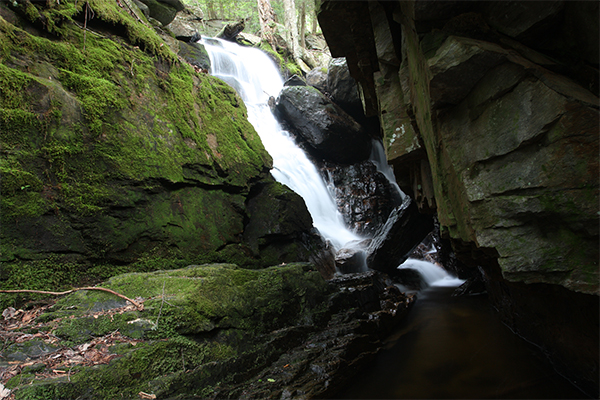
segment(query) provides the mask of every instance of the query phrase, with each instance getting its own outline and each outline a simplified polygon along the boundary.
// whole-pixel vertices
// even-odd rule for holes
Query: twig
[[[83,287],[69,290],[62,292],[58,292],[35,290],[29,290],[25,289],[17,290],[0,290],[0,293],[34,293],[54,295],[58,296],[67,294],[82,290],[95,290],[107,292],[117,296],[126,300],[130,302],[140,311],[144,308],[143,304],[137,302],[125,296],[110,289],[99,287]]]

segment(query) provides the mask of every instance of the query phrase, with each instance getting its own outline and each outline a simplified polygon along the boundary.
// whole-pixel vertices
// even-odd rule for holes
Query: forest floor
[[[8,307],[2,314],[4,318],[0,321],[0,400],[15,400],[14,393],[5,387],[9,380],[27,373],[35,375],[35,379],[70,378],[73,373],[73,368],[77,366],[90,366],[109,363],[113,359],[118,356],[111,352],[111,347],[118,343],[126,343],[134,345],[143,340],[130,339],[117,331],[100,337],[94,337],[86,343],[71,347],[61,345],[60,339],[53,334],[53,330],[62,319],[57,319],[41,322],[37,318],[54,305],[54,300],[41,305],[36,305],[25,310]],[[127,306],[104,311],[90,313],[88,316],[95,318],[106,315],[121,314],[136,309],[135,305],[129,304]],[[154,397],[144,397],[145,393],[140,393],[141,399]]]

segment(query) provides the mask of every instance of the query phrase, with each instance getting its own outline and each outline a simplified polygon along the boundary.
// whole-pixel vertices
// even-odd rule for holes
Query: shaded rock
[[[376,233],[367,250],[367,264],[369,268],[387,273],[392,276],[396,275],[397,267],[406,260],[413,249],[430,233],[433,228],[433,224],[431,218],[418,212],[417,208],[413,201],[407,196],[403,203],[393,210],[385,224]]]
[[[350,74],[345,58],[335,58],[330,61],[327,70],[327,89],[333,101],[337,104],[347,113],[351,115],[355,118],[363,114],[361,102],[358,91],[358,87],[355,80]]]
[[[310,334],[307,339],[279,357],[250,380],[252,384],[241,383],[232,385],[221,385],[217,397],[282,398],[326,398],[332,395],[357,373],[358,367],[372,360],[382,344],[381,339],[402,319],[414,298],[401,293],[386,276],[375,271],[345,275],[330,281],[330,286],[335,289],[330,301],[333,309],[339,310],[332,318],[326,329]]]
[[[321,68],[316,68],[306,73],[306,83],[311,86],[315,87],[317,89],[322,93],[325,93],[327,90],[327,73]]]
[[[294,74],[284,82],[284,86],[306,86],[307,84],[302,78],[297,75]]]
[[[210,59],[206,50],[202,44],[198,43],[185,43],[183,42],[179,44],[179,55],[187,62],[192,65],[196,66],[201,69],[206,71],[210,70]]]
[[[329,276],[330,272],[325,251],[326,246],[322,238],[312,225],[312,219],[301,197],[285,186],[277,182],[269,182],[255,186],[249,196],[247,208],[249,221],[244,229],[243,238],[254,255],[260,258],[260,265],[272,265],[301,260],[315,259],[323,260],[319,265],[324,268],[323,275]]]
[[[548,31],[557,28],[562,18],[561,14],[564,8],[565,0],[551,0],[549,1],[523,2],[517,1],[499,1],[486,3],[484,7],[484,14],[489,24],[500,32],[510,37],[518,39],[528,45],[535,45],[544,39],[543,36]]]
[[[403,189],[407,186],[424,211],[438,213],[442,239],[452,245],[455,261],[475,271],[479,265],[489,274],[488,294],[508,325],[549,352],[556,368],[589,392],[591,397],[598,397],[597,365],[599,356],[569,343],[587,343],[586,348],[598,349],[598,326],[591,326],[589,321],[597,322],[598,292],[598,97],[598,2],[464,2],[460,1],[342,2],[324,1],[318,19],[334,56],[346,57],[351,74],[359,81],[366,108],[377,103],[386,145]],[[400,66],[397,70],[389,43],[390,37]],[[569,333],[558,334],[561,323],[570,325]],[[566,322],[572,312],[578,313],[575,322]],[[583,311],[588,300],[595,305]],[[376,90],[376,100],[367,97]],[[379,69],[372,68],[376,57]]]
[[[340,108],[329,100],[315,88],[308,86],[295,86],[291,87],[284,87],[277,101],[276,107],[280,115],[307,144],[309,152],[320,159],[324,159],[343,164],[349,164],[365,160],[369,156],[371,147],[371,140],[362,127]]]
[[[150,17],[155,19],[165,26],[169,25],[174,19],[177,13],[178,12],[184,10],[185,7],[181,0],[138,0],[144,3],[148,8]]]
[[[422,275],[416,269],[408,268],[399,268],[394,274],[394,279],[399,283],[408,289],[417,291],[427,287],[427,286],[423,280]]]
[[[430,91],[431,99],[435,108],[450,104],[458,104],[471,90],[474,86],[486,73],[490,69],[502,62],[507,54],[506,50],[496,45],[486,42],[465,38],[450,36],[437,51],[434,57],[428,60],[428,65],[432,75],[430,83]]]
[[[384,225],[393,209],[399,205],[402,201],[399,194],[384,175],[378,171],[372,161],[368,160],[360,163],[345,166],[329,163],[325,163],[322,169],[329,178],[338,208],[344,219],[345,224],[360,235],[373,236],[378,229]]]

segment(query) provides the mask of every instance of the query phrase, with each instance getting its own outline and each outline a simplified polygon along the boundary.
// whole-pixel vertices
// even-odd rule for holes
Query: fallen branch
[[[35,290],[29,290],[25,289],[19,290],[0,290],[0,293],[33,293],[54,295],[58,296],[67,294],[82,290],[95,290],[107,292],[117,296],[126,300],[133,304],[138,310],[142,311],[144,307],[143,304],[137,302],[125,296],[110,289],[99,287],[83,287],[69,290],[62,292],[58,292]]]

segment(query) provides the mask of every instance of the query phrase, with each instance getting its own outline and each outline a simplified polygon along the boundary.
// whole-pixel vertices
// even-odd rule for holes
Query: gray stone
[[[306,83],[309,85],[314,87],[324,94],[327,90],[327,73],[323,71],[323,68],[316,68],[306,73]]]
[[[342,164],[350,164],[362,161],[368,158],[371,150],[371,139],[361,126],[350,116],[316,89],[310,86],[290,86],[283,89],[277,102],[276,108],[282,117],[308,145],[307,151],[319,158]]]
[[[377,231],[367,250],[367,264],[369,268],[387,273],[393,276],[397,273],[397,267],[405,261],[411,252],[433,229],[433,222],[430,217],[419,213],[414,202],[407,196],[402,204],[393,210],[384,226]]]

